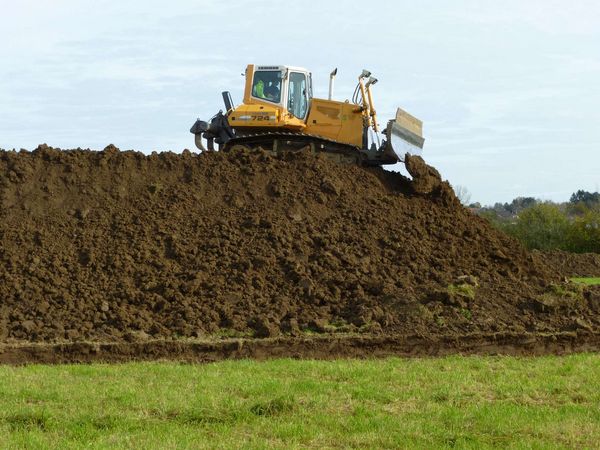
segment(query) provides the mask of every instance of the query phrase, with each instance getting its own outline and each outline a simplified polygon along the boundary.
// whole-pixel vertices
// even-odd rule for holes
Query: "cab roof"
[[[255,67],[255,71],[264,71],[269,70],[278,71],[282,71],[287,69],[295,71],[305,72],[309,72],[307,69],[299,67],[282,65],[256,65]]]

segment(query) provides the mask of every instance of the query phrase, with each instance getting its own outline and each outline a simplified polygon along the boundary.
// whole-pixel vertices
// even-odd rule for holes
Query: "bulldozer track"
[[[316,152],[332,153],[360,161],[363,155],[358,147],[348,144],[344,144],[322,137],[303,133],[285,132],[263,132],[237,136],[226,143],[222,149],[226,151],[232,148],[236,145],[244,145],[252,148],[261,147],[266,150],[273,151],[281,151],[300,150],[309,145]],[[276,144],[283,145],[282,149]]]

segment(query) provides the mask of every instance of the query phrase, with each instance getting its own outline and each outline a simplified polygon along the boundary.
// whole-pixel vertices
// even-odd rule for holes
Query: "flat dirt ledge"
[[[353,335],[286,337],[267,339],[226,339],[207,341],[152,340],[143,342],[119,342],[111,343],[89,342],[75,342],[55,344],[40,344],[28,343],[0,344],[0,364],[19,365],[36,363],[49,364],[144,361],[153,360],[169,360],[196,363],[205,363],[230,359],[255,359],[259,360],[284,357],[313,359],[402,357],[441,356],[457,354],[538,356],[552,354],[558,355],[581,352],[600,352],[600,333],[575,331],[551,334],[519,333],[472,334],[459,337],[447,335],[432,337],[393,335],[359,336]]]

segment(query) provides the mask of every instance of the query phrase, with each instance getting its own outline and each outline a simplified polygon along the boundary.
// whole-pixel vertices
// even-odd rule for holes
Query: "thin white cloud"
[[[457,7],[452,10],[448,14],[466,21],[487,26],[499,24],[506,24],[512,27],[516,25],[522,25],[533,28],[544,33],[554,35],[566,34],[583,35],[598,35],[600,31],[598,25],[600,21],[600,3],[594,0],[578,0],[574,2],[563,0],[507,0],[500,2],[472,0],[463,3],[462,7]]]

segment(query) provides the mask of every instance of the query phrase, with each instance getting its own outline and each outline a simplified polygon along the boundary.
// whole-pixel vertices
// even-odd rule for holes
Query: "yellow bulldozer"
[[[273,152],[296,151],[308,149],[314,152],[324,152],[330,157],[340,161],[372,166],[397,163],[404,160],[406,154],[420,154],[424,141],[421,121],[399,108],[394,119],[388,121],[381,137],[372,95],[372,87],[377,81],[368,70],[363,70],[351,100],[341,101],[332,100],[334,80],[337,68],[330,74],[328,99],[314,98],[312,94],[312,78],[310,72],[302,68],[287,66],[256,66],[251,64],[246,67],[244,96],[242,105],[234,106],[229,91],[222,92],[226,112],[220,111],[208,122],[198,119],[189,131],[195,135],[195,144],[201,151],[218,149],[227,151],[236,148],[261,148]]]

